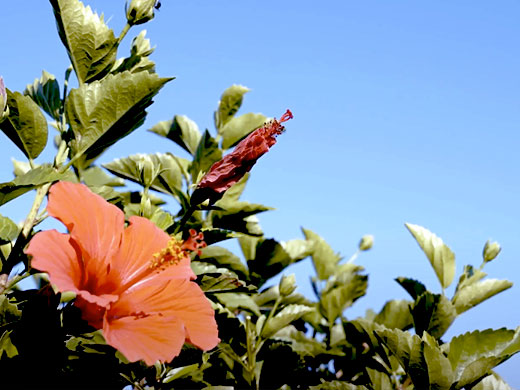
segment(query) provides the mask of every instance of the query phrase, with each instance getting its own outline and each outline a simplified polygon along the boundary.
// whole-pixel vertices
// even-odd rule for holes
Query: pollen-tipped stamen
[[[182,259],[190,255],[183,249],[183,241],[180,241],[172,237],[168,242],[167,246],[159,252],[153,255],[153,259],[151,261],[150,268],[154,270],[163,270],[169,266],[177,264]]]

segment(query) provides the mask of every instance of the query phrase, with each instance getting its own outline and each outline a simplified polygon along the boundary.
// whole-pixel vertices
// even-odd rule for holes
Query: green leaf
[[[89,84],[83,84],[77,89],[72,89],[66,102],[66,113],[75,138],[72,144],[74,158],[84,154],[81,166],[86,167],[107,148],[122,138],[129,134],[143,123],[146,116],[146,108],[152,103],[152,99],[170,78],[160,78],[155,74],[144,72],[133,74],[128,71],[114,75],[109,75],[100,81],[95,81]]]
[[[118,73],[126,71],[130,71],[131,73],[135,73],[144,71],[155,72],[155,63],[149,59],[149,55],[153,53],[154,49],[150,46],[150,40],[145,38],[146,30],[142,30],[132,41],[130,58],[119,59],[114,63],[111,73]]]
[[[427,291],[426,287],[420,282],[416,280],[408,278],[403,277],[399,277],[394,280],[396,281],[407,291],[414,300],[419,296],[425,292]]]
[[[455,308],[451,301],[443,295],[437,294],[433,294],[427,291],[418,297],[411,309],[411,313],[414,321],[414,326],[417,334],[421,335],[425,331],[431,335],[438,339],[443,336],[456,317],[457,313]]]
[[[228,149],[235,145],[254,130],[264,125],[268,118],[261,114],[248,113],[237,117],[233,117],[219,130],[222,137],[222,149]]]
[[[393,389],[393,387],[391,381],[389,377],[386,373],[372,369],[367,367],[366,369],[367,373],[369,376],[372,386],[373,389],[382,389],[380,390],[389,389]]]
[[[332,323],[342,314],[344,310],[352,305],[354,301],[366,294],[368,276],[359,274],[363,267],[353,265],[350,271],[345,270],[335,275],[328,280],[326,286],[321,294],[320,301],[320,309],[323,315]]]
[[[214,295],[225,307],[232,311],[239,309],[244,309],[253,313],[260,317],[260,312],[257,305],[250,295],[243,293],[218,293]]]
[[[59,111],[61,106],[61,102],[59,85],[54,75],[50,74],[43,69],[41,78],[34,81],[33,84],[28,84],[23,94],[30,96],[36,104],[46,112],[49,116],[58,121],[60,118]]]
[[[478,281],[463,287],[456,292],[452,300],[458,314],[462,313],[495,295],[513,286],[513,283],[506,280],[488,279],[483,281]]]
[[[178,379],[189,376],[190,374],[199,369],[199,365],[196,363],[186,366],[178,367],[170,370],[167,372],[162,382],[165,383],[169,383],[177,379]]]
[[[309,387],[309,390],[369,390],[368,388],[362,385],[356,385],[349,383],[341,381],[331,381],[329,382],[323,382],[319,385]]]
[[[496,373],[492,373],[492,375],[490,375],[481,380],[478,384],[473,387],[472,386],[472,390],[514,390],[510,386],[499,377]]]
[[[333,251],[331,247],[327,244],[323,238],[310,230],[302,228],[302,230],[307,240],[309,241],[313,248],[312,253],[312,259],[317,275],[320,280],[325,280],[335,273],[337,264],[341,259],[341,257]]]
[[[9,115],[0,124],[0,128],[9,138],[24,154],[27,158],[32,159],[36,158],[42,152],[45,147],[47,142],[48,130],[47,122],[43,114],[38,106],[30,97],[22,95],[18,92],[12,92],[6,88],[7,96],[7,103],[9,107]]]
[[[104,186],[115,187],[124,186],[124,180],[107,174],[103,169],[97,166],[92,166],[82,172],[82,178],[85,183],[89,186],[97,187]]]
[[[302,356],[319,357],[317,356],[329,354],[340,355],[343,353],[337,351],[328,351],[325,343],[319,341],[314,338],[307,337],[304,332],[299,331],[292,325],[288,325],[277,332],[272,338],[278,340],[290,343],[292,350]]]
[[[458,389],[474,382],[488,374],[490,370],[520,351],[520,327],[515,330],[509,330],[504,328],[496,330],[473,331],[453,338],[445,348],[447,353],[448,358],[454,371]]]
[[[422,339],[423,353],[427,368],[429,381],[431,389],[446,390],[450,389],[454,378],[454,374],[449,360],[445,357],[436,340],[427,333],[424,333]]]
[[[174,156],[168,153],[156,153],[147,155],[137,154],[122,158],[117,159],[109,163],[103,164],[103,167],[119,177],[130,180],[134,182],[142,184],[141,172],[139,166],[140,161],[146,156],[153,162],[153,170],[158,170],[161,172],[153,182],[150,188],[165,193],[172,195],[177,198],[185,197],[182,192],[182,179],[189,163],[186,159]]]
[[[267,320],[262,331],[262,337],[266,338],[270,337],[283,328],[288,325],[292,322],[300,318],[304,315],[314,310],[308,306],[295,304],[291,304],[286,306],[279,312],[271,318]]]
[[[217,111],[215,113],[215,126],[220,133],[222,127],[228,123],[240,108],[242,103],[244,94],[250,91],[248,88],[240,85],[232,85],[231,87],[227,88],[221,96],[218,107]]]
[[[447,288],[452,282],[455,275],[455,255],[447,245],[445,245],[441,238],[438,237],[433,233],[421,226],[407,223],[405,225],[410,232],[414,237],[421,248],[428,258],[443,288]]]
[[[18,235],[20,228],[12,220],[7,217],[0,215],[0,244],[5,244],[10,242],[14,240]]]
[[[4,204],[13,199],[41,185],[60,180],[77,182],[75,175],[71,171],[67,171],[61,174],[50,165],[42,165],[20,176],[16,177],[13,181],[5,183],[0,183],[0,205]]]
[[[214,163],[222,158],[222,152],[219,148],[217,143],[214,138],[210,135],[207,129],[202,136],[198,144],[194,157],[193,161],[190,167],[190,172],[194,183],[198,179],[199,173],[206,173]]]
[[[390,329],[395,328],[403,330],[409,329],[413,323],[413,319],[410,312],[410,307],[413,302],[405,300],[391,300],[386,302],[383,308],[379,314],[378,313],[374,320],[377,323],[381,324]]]
[[[1,359],[4,353],[5,353],[8,358],[11,358],[17,355],[18,355],[18,351],[16,347],[12,344],[10,337],[10,335],[12,331],[9,331],[5,330],[0,338],[0,357]]]
[[[85,7],[80,0],[50,0],[53,8],[59,34],[68,54],[80,84],[99,79],[109,72],[115,61],[116,57],[118,42],[113,32],[98,15],[91,10],[90,6]]]
[[[456,293],[461,289],[465,287],[469,286],[479,281],[484,278],[487,274],[479,269],[474,269],[474,267],[470,265],[465,265],[463,272],[460,277],[458,283],[456,287]]]
[[[248,274],[248,270],[246,266],[238,257],[228,250],[224,248],[216,246],[209,246],[202,249],[200,257],[199,255],[200,260],[213,264],[217,266],[221,266],[229,269],[233,271],[242,277],[247,278]]]
[[[197,124],[186,116],[180,115],[176,115],[173,120],[159,122],[148,131],[152,132],[175,142],[190,154],[195,155],[202,136],[198,127]]]

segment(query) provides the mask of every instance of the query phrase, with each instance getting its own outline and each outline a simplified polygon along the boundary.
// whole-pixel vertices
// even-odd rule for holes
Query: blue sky
[[[121,56],[126,54],[131,38],[144,28],[156,49],[152,57],[160,75],[177,77],[158,94],[144,126],[100,158],[103,163],[138,152],[169,151],[184,155],[175,145],[145,131],[155,123],[182,113],[213,132],[212,115],[222,91],[236,82],[252,89],[246,96],[241,112],[261,112],[268,116],[279,116],[289,107],[295,116],[272,150],[258,162],[243,198],[277,208],[259,217],[266,235],[282,240],[301,237],[301,225],[323,236],[334,249],[348,258],[356,249],[361,235],[369,233],[375,236],[374,248],[357,259],[370,273],[368,294],[345,314],[352,319],[370,308],[379,310],[387,299],[408,297],[392,279],[403,275],[421,280],[435,293],[441,290],[428,261],[404,226],[404,222],[421,224],[441,236],[457,255],[457,276],[464,264],[480,265],[482,248],[487,239],[499,240],[504,250],[485,270],[493,278],[513,280],[516,286],[459,317],[447,333],[449,337],[469,330],[503,327],[514,328],[520,325],[520,227],[519,186],[517,170],[520,165],[519,105],[520,59],[518,48],[520,3],[516,1],[428,1],[340,1],[275,0],[178,1],[164,0],[153,22],[132,29],[122,45]],[[2,50],[0,73],[9,89],[21,91],[45,69],[61,80],[69,61],[57,35],[52,9],[47,1],[4,2],[0,46]],[[124,24],[124,1],[84,1],[106,17],[117,35]],[[12,178],[10,158],[24,159],[5,137],[0,135],[1,182]],[[0,208],[0,213],[21,221],[32,198],[31,194]],[[514,369],[520,362],[517,355],[497,369],[510,384],[520,388],[520,375]],[[311,295],[308,282],[312,267],[308,259],[288,271],[295,272],[302,292]],[[49,159],[53,152],[51,144],[41,160]]]

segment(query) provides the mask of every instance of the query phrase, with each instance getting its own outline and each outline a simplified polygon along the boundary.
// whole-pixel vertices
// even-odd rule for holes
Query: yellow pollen
[[[180,241],[172,237],[168,242],[167,246],[159,252],[153,255],[153,260],[151,260],[150,268],[154,270],[156,269],[160,270],[164,270],[169,266],[177,264],[182,258],[186,257],[186,252],[181,248],[183,241]]]

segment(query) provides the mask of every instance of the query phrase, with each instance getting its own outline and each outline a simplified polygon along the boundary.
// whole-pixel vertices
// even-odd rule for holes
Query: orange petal
[[[83,272],[81,260],[74,248],[69,241],[71,237],[67,234],[58,233],[55,229],[38,233],[32,238],[25,252],[32,256],[31,265],[34,268],[44,272],[47,272],[52,283],[56,285],[60,291],[79,291]]]
[[[211,305],[198,285],[185,279],[173,279],[165,283],[158,280],[154,284],[152,280],[147,283],[137,285],[121,295],[120,299],[112,305],[108,314],[115,317],[121,317],[133,312],[143,312],[147,314],[160,314],[180,318],[185,327],[187,336],[191,343],[204,350],[209,350],[216,346],[219,342],[217,325],[214,316],[214,311]]]
[[[123,212],[113,205],[109,203],[100,196],[93,193],[86,185],[68,182],[59,182],[51,186],[47,208],[48,213],[65,224],[71,236],[88,256],[90,262],[96,264],[87,264],[94,274],[106,272],[106,265],[112,255],[119,247],[124,226],[124,217]]]
[[[185,341],[185,332],[182,323],[179,319],[172,316],[164,316],[157,314],[143,317],[130,316],[109,320],[105,319],[103,331],[106,342],[120,351],[129,361],[134,362],[140,360],[144,360],[147,365],[152,365],[158,360],[162,362],[170,362],[174,357],[178,356]]]

